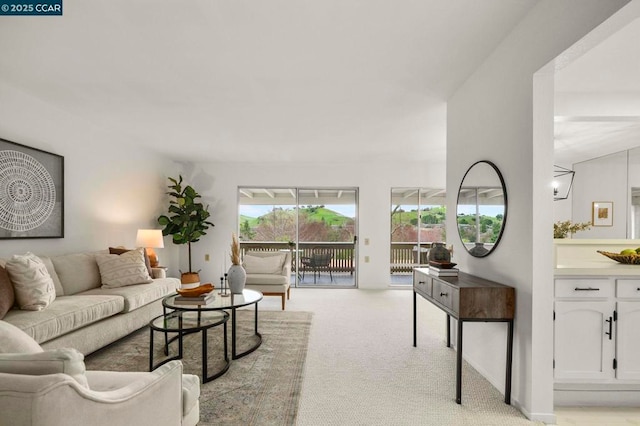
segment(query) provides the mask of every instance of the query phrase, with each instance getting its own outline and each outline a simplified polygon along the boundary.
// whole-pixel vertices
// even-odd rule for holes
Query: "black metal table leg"
[[[231,337],[232,345],[232,359],[236,360],[236,309],[232,307],[231,321],[232,319],[232,339]]]
[[[512,319],[508,321],[507,352],[506,367],[505,399],[505,403],[510,405],[511,395],[512,366],[513,344],[514,322]]]
[[[153,357],[154,343],[153,336],[154,330],[150,327],[149,326],[150,334],[150,340],[149,367],[149,371],[153,371]]]
[[[457,336],[457,352],[456,375],[456,403],[461,404],[462,373],[462,348],[463,338],[462,334],[463,326],[462,328],[463,322],[461,319],[458,319]]]
[[[414,290],[413,295],[413,346],[416,347],[417,345],[417,340],[416,319],[416,315],[417,317],[416,310],[416,306],[417,308],[416,301],[416,294]]]
[[[447,340],[447,347],[450,348],[451,346],[451,341],[450,337],[451,335],[451,317],[448,313],[447,315],[447,322],[446,326]]]

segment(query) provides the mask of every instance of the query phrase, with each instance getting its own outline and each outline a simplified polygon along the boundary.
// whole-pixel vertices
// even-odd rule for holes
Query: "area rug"
[[[201,386],[200,409],[200,426],[217,425],[295,425],[312,315],[308,312],[280,311],[259,311],[259,331],[262,335],[262,345],[254,352],[242,358],[232,361],[228,371],[220,377]],[[88,370],[134,371],[149,371],[149,328],[144,328],[119,341],[86,357],[85,362]],[[201,333],[185,336],[183,361],[184,372],[202,376]],[[254,310],[237,310],[238,352],[253,345]],[[222,327],[209,330],[208,340],[209,374],[217,371],[224,361],[222,355]],[[156,333],[154,339],[154,361],[163,359],[163,339],[161,333]],[[177,353],[177,341],[172,345],[173,353]],[[231,338],[231,320],[228,325],[228,337]],[[232,348],[229,342],[229,357]]]

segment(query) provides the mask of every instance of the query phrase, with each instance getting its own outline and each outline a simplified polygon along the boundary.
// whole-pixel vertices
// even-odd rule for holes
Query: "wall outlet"
[[[365,263],[369,263],[370,261],[370,257],[368,256],[364,256],[364,261]]]
[[[365,238],[364,241],[364,245],[368,246],[370,244],[370,240],[369,238]]]
[[[208,262],[209,260],[210,262],[210,256],[209,254],[205,254],[204,259],[204,260]]]

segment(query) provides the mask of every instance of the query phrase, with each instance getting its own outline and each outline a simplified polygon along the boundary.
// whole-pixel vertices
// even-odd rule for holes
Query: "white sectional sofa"
[[[164,269],[152,269],[152,282],[112,288],[102,288],[101,272],[96,259],[96,255],[108,253],[108,251],[70,254],[50,257],[38,256],[43,262],[55,286],[55,300],[45,308],[37,311],[16,309],[9,310],[3,320],[16,326],[30,336],[45,349],[74,348],[86,355],[119,339],[144,326],[154,317],[162,314],[161,300],[165,296],[174,292],[180,285],[179,278],[165,278]],[[6,259],[0,259],[0,264],[5,265]]]

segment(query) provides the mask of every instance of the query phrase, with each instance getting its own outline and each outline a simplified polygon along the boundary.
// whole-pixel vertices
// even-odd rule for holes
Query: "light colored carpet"
[[[462,405],[455,404],[455,366],[456,352],[445,345],[446,314],[425,301],[419,301],[418,318],[418,348],[412,347],[412,291],[403,290],[294,289],[286,309],[312,311],[314,315],[304,376],[297,425],[469,425],[534,425],[515,408],[505,404],[503,395],[469,365],[464,364]],[[262,309],[277,308],[276,304],[267,298]]]
[[[201,419],[200,426],[215,425],[289,425],[295,423],[312,314],[307,312],[259,311],[259,330],[263,337],[263,343],[256,351],[238,360],[232,361],[229,370],[218,379],[202,385],[200,401]],[[149,353],[149,329],[145,328],[110,346],[87,357],[85,361],[88,370],[148,371]],[[186,373],[201,375],[201,333],[185,336],[183,365]],[[222,351],[222,328],[218,327],[210,330],[208,335],[209,375],[217,371],[223,362]],[[238,310],[238,335],[247,337],[238,339],[239,351],[250,346],[253,332],[253,310]],[[156,333],[154,338],[155,348],[154,362],[162,359],[162,334]],[[177,341],[172,346],[177,354]],[[228,331],[231,337],[231,320]]]

